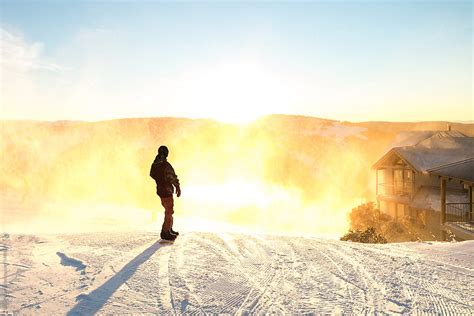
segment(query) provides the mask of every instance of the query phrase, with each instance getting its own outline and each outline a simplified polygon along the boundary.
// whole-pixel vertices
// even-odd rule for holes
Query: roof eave
[[[433,172],[427,171],[426,173],[430,175],[439,176],[437,177],[443,178],[449,180],[453,180],[458,181],[463,184],[466,184],[472,186],[474,185],[474,182],[466,179],[464,179],[457,177],[446,175],[441,174]]]
[[[402,147],[394,147],[378,160],[372,167],[372,169],[377,169],[393,154],[397,155],[400,159],[414,170],[414,171],[419,172],[421,171],[418,169],[405,158],[397,149]]]

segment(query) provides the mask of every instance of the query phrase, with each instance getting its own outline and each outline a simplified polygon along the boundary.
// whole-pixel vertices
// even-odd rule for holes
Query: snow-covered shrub
[[[400,242],[409,241],[432,240],[434,239],[430,232],[417,225],[407,216],[405,216],[395,219],[387,214],[382,213],[376,207],[374,202],[368,202],[353,208],[349,215],[350,223],[350,231],[340,239],[343,240],[349,240],[361,242],[378,242],[384,240],[387,242]]]
[[[370,227],[365,230],[351,230],[346,234],[344,236],[340,238],[340,240],[345,241],[349,241],[365,243],[387,243],[387,241],[382,235],[378,234],[374,228]]]
[[[381,226],[385,223],[390,221],[392,219],[389,215],[381,213],[375,206],[375,202],[368,202],[353,208],[349,216],[350,221],[352,230],[365,230],[369,228],[373,228],[377,231],[380,231]]]

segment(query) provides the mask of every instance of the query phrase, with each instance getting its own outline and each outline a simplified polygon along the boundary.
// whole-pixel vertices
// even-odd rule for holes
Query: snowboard
[[[176,241],[174,240],[170,240],[160,239],[158,242],[161,244],[172,244]]]

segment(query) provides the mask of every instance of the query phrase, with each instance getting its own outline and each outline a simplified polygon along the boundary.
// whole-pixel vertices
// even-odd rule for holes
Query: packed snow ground
[[[252,236],[233,234],[184,233],[173,245],[156,243],[159,237],[153,233],[88,233],[82,234],[29,236],[25,235],[5,235],[2,239],[3,266],[0,303],[4,311],[22,314],[52,314],[87,315],[98,312],[102,314],[133,313],[277,313],[281,314],[292,313],[399,313],[474,314],[474,241],[453,243],[417,243],[373,245],[319,239],[275,236]]]

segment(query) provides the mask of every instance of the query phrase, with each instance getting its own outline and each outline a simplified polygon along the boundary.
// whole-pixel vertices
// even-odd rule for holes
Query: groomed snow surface
[[[394,314],[474,314],[474,242],[440,243],[414,243],[374,245],[318,239],[275,236],[252,236],[233,234],[185,233],[172,245],[158,243],[159,236],[154,233],[89,233],[84,234],[27,236],[23,235],[6,235],[1,239],[3,264],[0,309],[15,314],[64,314],[75,315],[139,313],[179,314],[186,313],[235,313],[240,314],[275,313],[279,314],[298,313],[362,314],[380,312]]]

